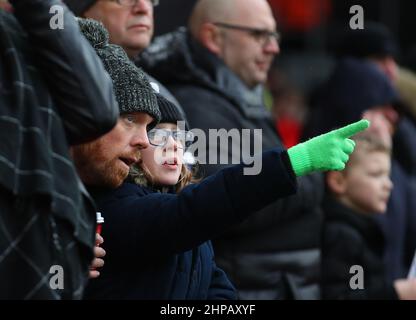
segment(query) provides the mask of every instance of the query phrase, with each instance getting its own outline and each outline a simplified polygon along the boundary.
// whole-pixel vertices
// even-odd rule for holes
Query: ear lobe
[[[337,195],[343,195],[346,191],[347,187],[346,180],[344,174],[344,173],[337,171],[331,171],[327,173],[326,180],[328,186],[331,192],[335,193]]]
[[[221,52],[221,46],[222,40],[221,38],[218,30],[213,24],[209,23],[205,23],[200,29],[199,34],[199,39],[200,41],[203,45],[205,47],[213,53],[219,56]]]

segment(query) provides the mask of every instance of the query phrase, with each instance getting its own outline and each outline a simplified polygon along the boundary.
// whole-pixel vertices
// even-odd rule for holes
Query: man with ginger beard
[[[121,47],[109,44],[108,33],[101,24],[93,20],[80,19],[81,31],[94,47],[104,66],[112,79],[116,98],[119,106],[120,116],[115,127],[107,134],[92,142],[73,147],[72,153],[76,167],[81,178],[88,188],[101,187],[113,189],[119,187],[128,175],[131,165],[138,161],[140,149],[146,148],[149,144],[147,134],[147,130],[158,122],[160,118],[160,113],[154,91],[145,74],[130,61]]]

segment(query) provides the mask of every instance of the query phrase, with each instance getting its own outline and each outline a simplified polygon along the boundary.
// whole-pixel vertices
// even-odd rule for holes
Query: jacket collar
[[[134,61],[163,83],[174,86],[178,84],[196,84],[218,93],[240,109],[243,114],[249,118],[269,118],[269,113],[265,107],[263,101],[263,87],[259,86],[251,90],[216,56],[198,42],[190,33],[187,29],[182,27],[171,33],[156,38],[150,46]]]
[[[204,79],[209,79],[212,85],[218,89],[223,95],[228,97],[235,102],[248,117],[260,118],[270,116],[264,106],[263,99],[263,87],[260,85],[253,89],[249,89],[224,63],[224,62],[204,47],[194,38],[187,31],[187,40],[191,55],[194,59],[194,63],[201,68],[204,73],[209,76]]]

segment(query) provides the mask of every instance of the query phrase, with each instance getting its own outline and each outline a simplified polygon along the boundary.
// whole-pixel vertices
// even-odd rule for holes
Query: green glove
[[[355,147],[355,142],[348,138],[368,128],[371,123],[367,120],[361,120],[357,122],[314,138],[306,142],[297,145],[289,149],[288,152],[289,157],[296,176],[302,176],[315,171],[339,170],[343,170],[347,161],[349,160],[349,156],[353,151]]]

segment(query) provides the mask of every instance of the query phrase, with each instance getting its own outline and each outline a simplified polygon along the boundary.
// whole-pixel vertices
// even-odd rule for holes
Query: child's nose
[[[393,189],[394,185],[390,177],[388,177],[387,180],[386,185],[386,189],[388,189],[390,191]]]
[[[172,136],[171,134],[168,138],[167,143],[166,141],[165,149],[168,150],[172,150],[176,151],[177,149],[177,142]]]

